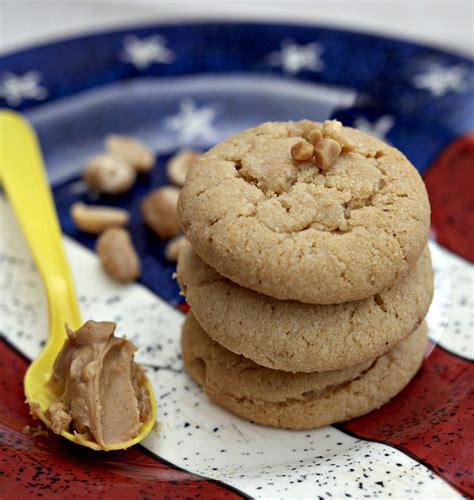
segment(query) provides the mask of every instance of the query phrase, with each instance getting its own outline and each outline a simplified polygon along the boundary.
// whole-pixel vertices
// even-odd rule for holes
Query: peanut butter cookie
[[[332,304],[363,299],[376,294],[389,287],[414,265],[426,244],[429,227],[430,211],[425,187],[417,171],[400,151],[371,136],[333,121],[322,124],[304,121],[266,123],[230,137],[201,156],[190,170],[179,200],[179,214],[183,231],[201,258],[223,275],[242,286],[279,299],[291,299],[314,304]],[[314,142],[314,156],[304,162],[298,149],[298,162],[292,155],[292,148],[306,138]]]
[[[265,367],[294,372],[306,372],[336,370],[357,364],[384,354],[409,335],[420,325],[428,310],[433,294],[433,277],[428,246],[411,271],[390,288],[372,297],[359,301],[333,305],[320,305],[306,304],[295,301],[282,301],[242,287],[223,277],[199,258],[189,244],[185,242],[181,250],[177,269],[178,281],[195,316],[205,330],[217,342],[234,353],[242,355]]]
[[[385,404],[405,387],[420,367],[427,341],[427,329],[425,323],[392,350],[382,356],[347,369],[320,373],[289,373],[262,367],[221,347],[205,333],[193,316],[189,314],[183,326],[182,347],[184,366],[192,378],[202,386],[211,400],[245,419],[269,426],[292,429],[307,429],[319,427],[346,420],[365,414]]]

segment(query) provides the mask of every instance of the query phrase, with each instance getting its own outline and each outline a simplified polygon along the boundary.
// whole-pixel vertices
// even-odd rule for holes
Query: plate
[[[472,388],[474,384],[473,232],[474,138],[474,62],[460,56],[413,43],[340,30],[300,25],[215,22],[152,26],[100,33],[29,48],[0,58],[0,104],[22,111],[37,130],[48,170],[84,318],[117,320],[119,329],[141,348],[136,358],[145,366],[156,391],[159,428],[138,446],[124,452],[94,453],[74,446],[53,435],[22,434],[25,425],[35,426],[26,409],[21,383],[28,361],[41,350],[47,330],[47,311],[40,280],[6,201],[0,197],[2,237],[0,244],[0,347],[2,496],[137,498],[157,497],[262,498],[310,497],[323,499],[352,497],[455,498],[474,495],[473,464]],[[183,146],[204,150],[229,134],[262,121],[335,117],[375,135],[402,149],[425,178],[432,206],[432,249],[436,280],[435,298],[428,317],[431,342],[420,372],[401,394],[379,410],[346,423],[308,432],[276,430],[248,423],[215,406],[183,372],[179,346],[180,326],[185,308],[173,277],[174,267],[163,258],[163,244],[145,229],[136,210],[140,197],[151,188],[167,183],[164,168],[167,158]],[[121,287],[105,277],[93,252],[94,240],[75,230],[68,215],[70,204],[78,199],[127,207],[131,211],[133,239],[143,259],[143,276],[139,283]],[[131,193],[115,198],[91,199],[78,177],[86,157],[101,150],[104,136],[114,131],[139,137],[155,150],[159,158],[151,176],[141,179]]]

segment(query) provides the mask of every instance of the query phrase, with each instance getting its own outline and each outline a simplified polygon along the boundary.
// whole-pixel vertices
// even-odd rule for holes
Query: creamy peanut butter
[[[76,331],[67,330],[67,339],[55,362],[49,385],[50,389],[57,395],[57,401],[49,406],[47,415],[51,422],[51,428],[56,434],[66,430],[72,431],[80,438],[97,442],[102,448],[131,439],[138,434],[140,423],[147,420],[151,412],[149,395],[146,385],[146,378],[141,367],[134,362],[135,346],[125,338],[118,338],[113,335],[117,324],[110,322],[100,322],[88,321]]]

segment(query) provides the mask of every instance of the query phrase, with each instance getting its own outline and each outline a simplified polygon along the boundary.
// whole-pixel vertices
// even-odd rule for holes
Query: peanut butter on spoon
[[[137,436],[141,423],[147,421],[151,412],[150,396],[146,386],[146,378],[141,367],[134,362],[135,346],[125,338],[118,338],[113,335],[117,324],[111,322],[100,322],[88,321],[75,332],[66,327],[68,337],[54,364],[52,375],[48,383],[49,387],[57,396],[57,401],[49,406],[47,413],[53,432],[59,433],[65,430],[72,430],[79,438],[96,441],[99,446],[104,447],[127,441]]]

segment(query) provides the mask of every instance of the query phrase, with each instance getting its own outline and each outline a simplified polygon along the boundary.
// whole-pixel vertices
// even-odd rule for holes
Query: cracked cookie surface
[[[433,294],[433,276],[429,248],[425,249],[412,270],[389,289],[367,299],[335,305],[315,305],[292,301],[281,301],[240,286],[223,277],[199,258],[187,241],[181,249],[177,270],[178,281],[195,316],[204,329],[217,342],[234,353],[242,355],[265,367],[292,372],[307,372],[337,370],[357,364],[384,354],[409,335],[420,325],[428,310]]]
[[[291,147],[300,140],[306,121],[266,123],[230,137],[201,156],[189,173],[178,204],[182,228],[198,255],[220,273],[240,285],[280,299],[292,299],[315,304],[331,304],[363,299],[389,287],[415,263],[426,244],[429,226],[429,204],[424,185],[418,173],[401,152],[366,134],[348,127],[341,127],[340,139],[352,145],[348,151],[344,149],[327,172],[320,171],[314,159],[296,163],[291,156]]]
[[[225,349],[210,338],[190,313],[184,322],[181,341],[184,366],[192,378],[203,387],[210,399],[237,415],[260,424],[291,429],[309,429],[347,420],[367,413],[385,404],[405,387],[420,367],[427,342],[427,330],[425,322],[412,334],[389,352],[377,358],[347,369],[320,373],[289,373],[262,367]]]

